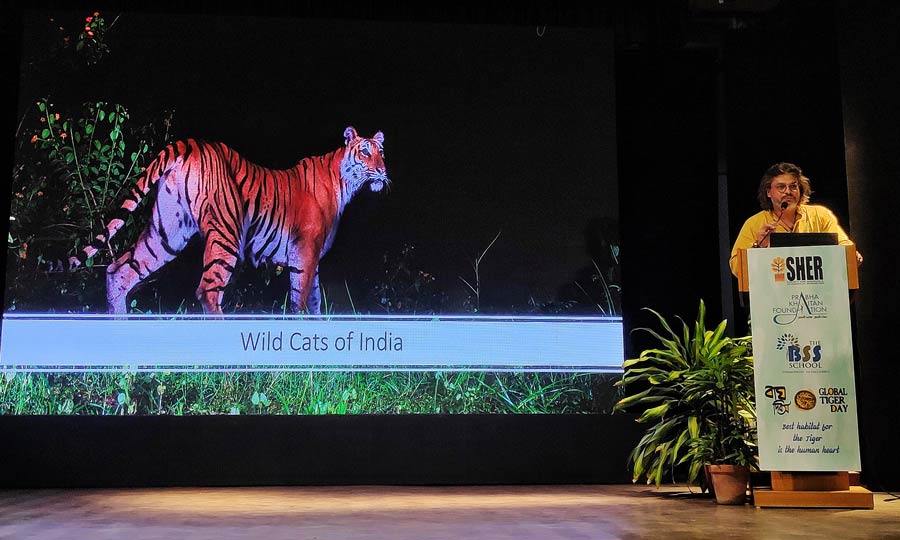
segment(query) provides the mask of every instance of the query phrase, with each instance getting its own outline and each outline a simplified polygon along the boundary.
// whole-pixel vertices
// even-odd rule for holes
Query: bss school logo
[[[785,352],[787,362],[791,368],[812,367],[821,367],[820,363],[822,359],[822,347],[820,341],[809,341],[807,345],[801,346],[798,338],[791,333],[785,333],[778,338],[776,348]]]

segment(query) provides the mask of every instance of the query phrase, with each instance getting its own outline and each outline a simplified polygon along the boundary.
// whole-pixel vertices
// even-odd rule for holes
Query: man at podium
[[[790,163],[777,163],[767,169],[759,183],[758,198],[763,210],[745,221],[733,246],[729,267],[738,278],[738,291],[750,293],[750,316],[753,320],[752,332],[759,460],[759,470],[771,471],[771,489],[754,489],[754,504],[759,507],[826,507],[873,508],[872,492],[850,484],[850,472],[861,469],[850,301],[847,291],[858,290],[858,278],[852,255],[859,266],[863,260],[832,212],[823,206],[810,204],[811,185],[798,166]],[[792,247],[769,255],[752,248]]]
[[[769,247],[771,234],[796,232],[803,233],[815,232],[836,233],[840,245],[854,244],[838,223],[836,216],[825,206],[808,204],[812,192],[809,179],[802,174],[802,170],[794,164],[783,162],[770,166],[761,179],[757,196],[763,210],[747,219],[743,225],[733,247],[730,258],[730,265],[733,275],[739,275],[739,266],[738,251],[743,248]],[[857,251],[857,265],[861,264],[863,259],[862,255]]]

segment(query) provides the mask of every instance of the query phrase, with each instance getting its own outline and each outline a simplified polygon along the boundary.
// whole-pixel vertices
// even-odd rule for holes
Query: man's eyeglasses
[[[774,184],[770,186],[775,190],[782,194],[788,191],[797,192],[799,191],[799,184],[792,184],[788,185],[782,184]]]

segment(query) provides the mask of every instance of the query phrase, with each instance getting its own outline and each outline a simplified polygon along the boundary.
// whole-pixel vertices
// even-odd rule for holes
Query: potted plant
[[[646,328],[635,329],[647,332],[659,342],[659,346],[642,351],[638,358],[626,360],[623,365],[624,375],[615,385],[631,391],[615,405],[615,410],[640,409],[641,413],[636,421],[648,424],[648,428],[629,456],[634,482],[642,478],[659,486],[664,476],[670,473],[674,481],[676,469],[685,468],[689,484],[700,481],[707,486],[708,478],[699,474],[708,466],[728,465],[741,467],[745,472],[741,497],[745,492],[749,470],[755,465],[756,445],[756,427],[753,403],[754,389],[752,358],[749,354],[750,337],[730,338],[724,334],[727,321],[721,321],[713,331],[705,327],[705,305],[701,299],[696,319],[691,327],[681,319],[681,333],[676,333],[665,319],[653,309],[645,308],[657,318],[662,328],[661,332]],[[713,486],[718,501],[719,486]],[[711,467],[709,471],[718,471],[718,467]],[[717,481],[718,474],[711,477]],[[723,497],[727,490],[721,489]]]
[[[755,468],[757,459],[756,432],[756,419],[754,405],[754,382],[752,357],[748,355],[749,337],[733,339],[719,354],[707,357],[701,365],[685,379],[685,395],[704,401],[704,418],[690,444],[690,458],[707,466],[717,500],[721,504],[743,504],[751,469]]]

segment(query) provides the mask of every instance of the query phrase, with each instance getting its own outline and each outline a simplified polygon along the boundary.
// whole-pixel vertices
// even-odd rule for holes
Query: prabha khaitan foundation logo
[[[772,308],[773,316],[773,323],[780,325],[789,325],[798,319],[824,319],[828,318],[828,309],[823,298],[821,298],[819,294],[798,292],[797,294],[791,294],[787,304],[788,305],[776,306]]]

